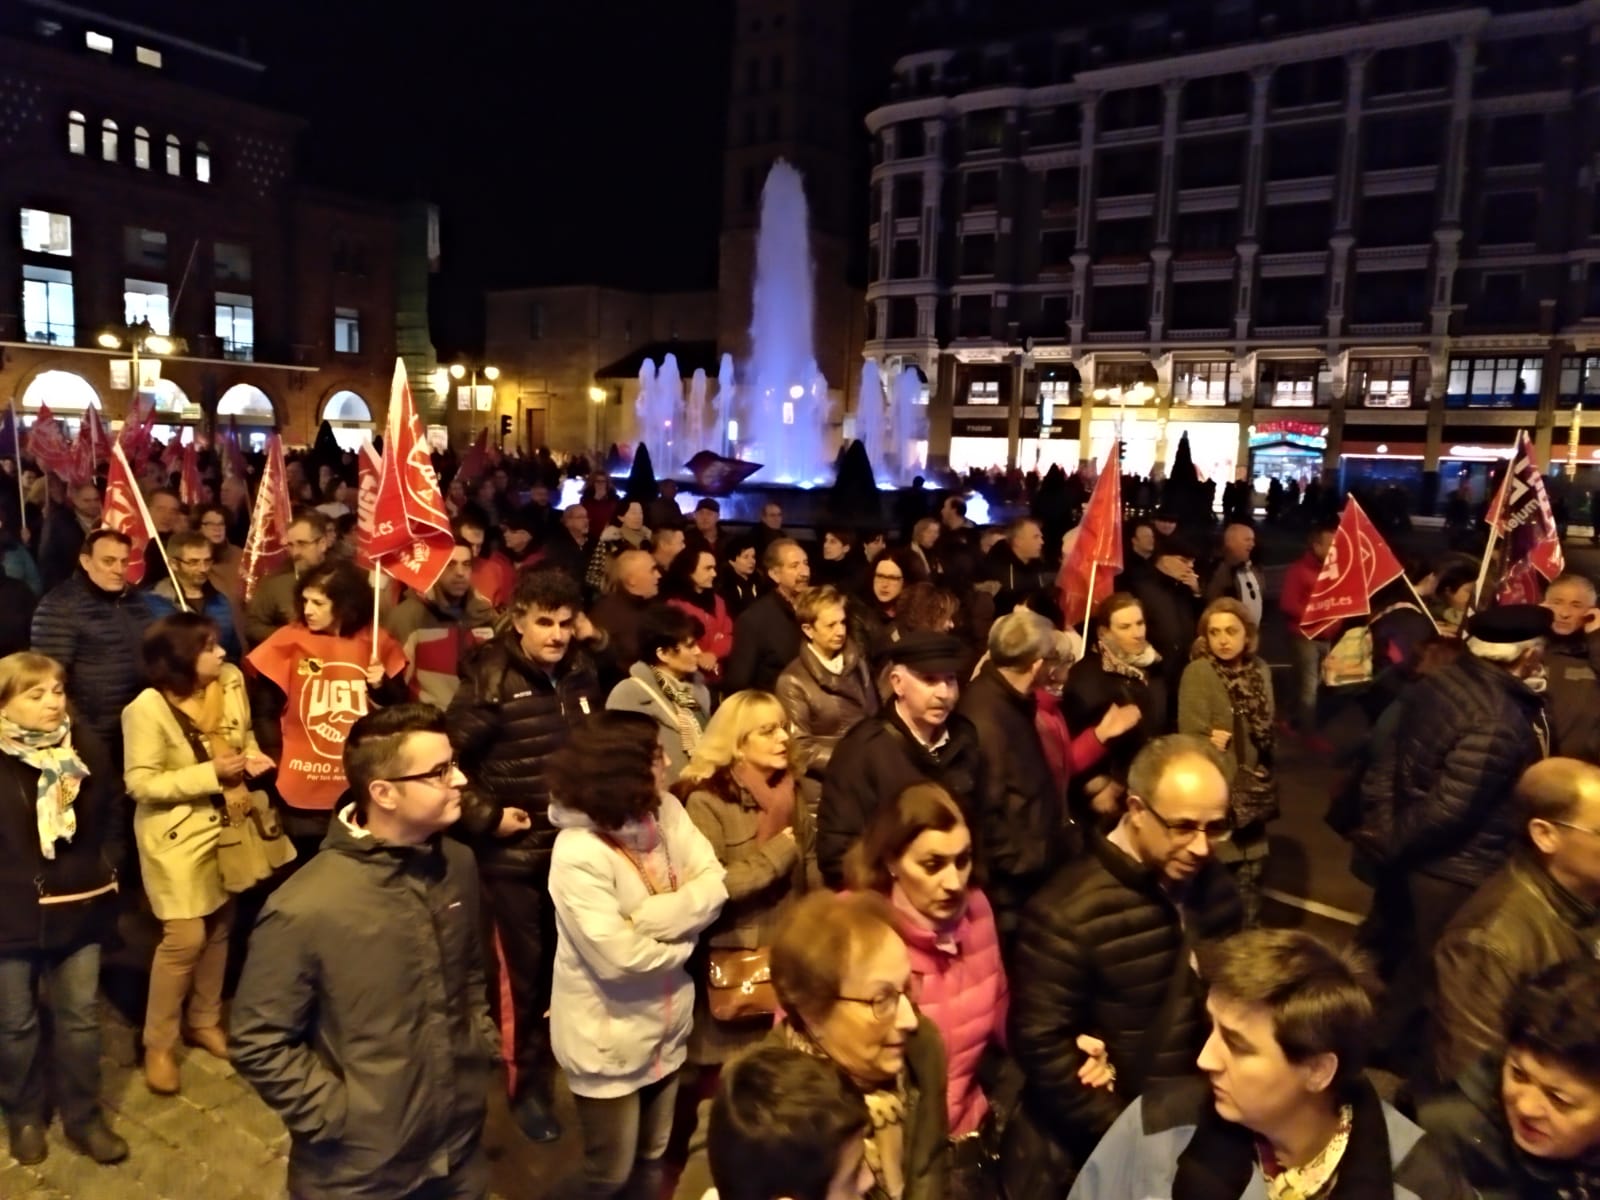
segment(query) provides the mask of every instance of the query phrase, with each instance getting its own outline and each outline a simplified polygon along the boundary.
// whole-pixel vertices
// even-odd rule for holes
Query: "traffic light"
[[[512,426],[512,417],[508,414],[502,414],[499,419],[500,421],[500,431],[499,436],[502,442],[510,435]]]

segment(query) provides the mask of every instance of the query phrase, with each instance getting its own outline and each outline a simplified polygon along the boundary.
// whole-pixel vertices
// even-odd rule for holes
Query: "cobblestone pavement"
[[[49,1157],[37,1166],[22,1166],[0,1151],[0,1200],[283,1200],[289,1136],[280,1122],[227,1064],[191,1047],[181,1054],[182,1093],[168,1098],[148,1092],[137,1064],[135,1032],[111,1004],[106,1004],[104,1022],[104,1091],[109,1123],[130,1145],[129,1159],[115,1166],[101,1167],[65,1143],[58,1119],[49,1129]],[[494,1166],[494,1200],[542,1200],[577,1163],[577,1138],[570,1134],[554,1146],[531,1146],[511,1125],[502,1100],[492,1100],[485,1143]],[[574,1127],[569,1106],[562,1105],[568,1129]]]

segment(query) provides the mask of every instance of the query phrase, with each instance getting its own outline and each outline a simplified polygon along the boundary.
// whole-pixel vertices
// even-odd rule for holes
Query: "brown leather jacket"
[[[838,676],[826,669],[807,645],[779,675],[774,691],[792,723],[801,758],[811,775],[822,775],[839,740],[855,725],[878,712],[879,700],[867,666],[858,647],[852,642],[845,644],[843,669]]]
[[[1551,965],[1595,954],[1600,940],[1600,912],[1562,887],[1531,854],[1522,850],[1484,883],[1453,918],[1434,952],[1437,987],[1434,1036],[1434,1059],[1440,1080],[1453,1080],[1481,1057],[1504,1049],[1504,1032],[1501,1027],[1512,995],[1526,979]]]

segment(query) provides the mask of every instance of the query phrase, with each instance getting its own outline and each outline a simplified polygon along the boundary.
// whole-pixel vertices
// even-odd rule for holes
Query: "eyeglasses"
[[[1552,825],[1570,829],[1587,834],[1600,836],[1600,829],[1576,824],[1571,822],[1551,820],[1547,820],[1546,823]]]
[[[458,759],[452,758],[442,764],[423,772],[395,777],[387,777],[385,781],[393,783],[418,782],[427,782],[443,787],[449,787],[458,767]]]
[[[898,1013],[901,1000],[911,1001],[912,997],[908,991],[897,989],[880,993],[870,998],[854,997],[841,994],[837,996],[839,1000],[868,1006],[874,1018],[881,1022],[891,1021]]]
[[[1138,797],[1131,797],[1139,800],[1144,808],[1170,836],[1183,841],[1191,841],[1203,833],[1208,842],[1227,842],[1233,837],[1235,830],[1231,818],[1225,818],[1219,821],[1204,823],[1185,820],[1169,821],[1151,805]]]

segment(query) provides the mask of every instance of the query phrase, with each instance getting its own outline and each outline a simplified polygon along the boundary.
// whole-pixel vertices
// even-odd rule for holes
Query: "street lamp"
[[[180,355],[188,351],[185,340],[157,333],[152,330],[147,319],[136,323],[109,327],[98,334],[96,340],[99,347],[114,351],[126,348],[130,353],[130,393],[136,397],[141,390],[139,364],[141,352],[152,357]]]
[[[477,380],[480,372],[491,385],[491,399],[490,412],[494,409],[493,384],[500,376],[500,370],[493,365],[465,364],[458,362],[451,365],[449,369],[450,376],[458,381],[470,375],[469,430],[469,439],[475,432],[475,415],[477,406],[478,388]]]

